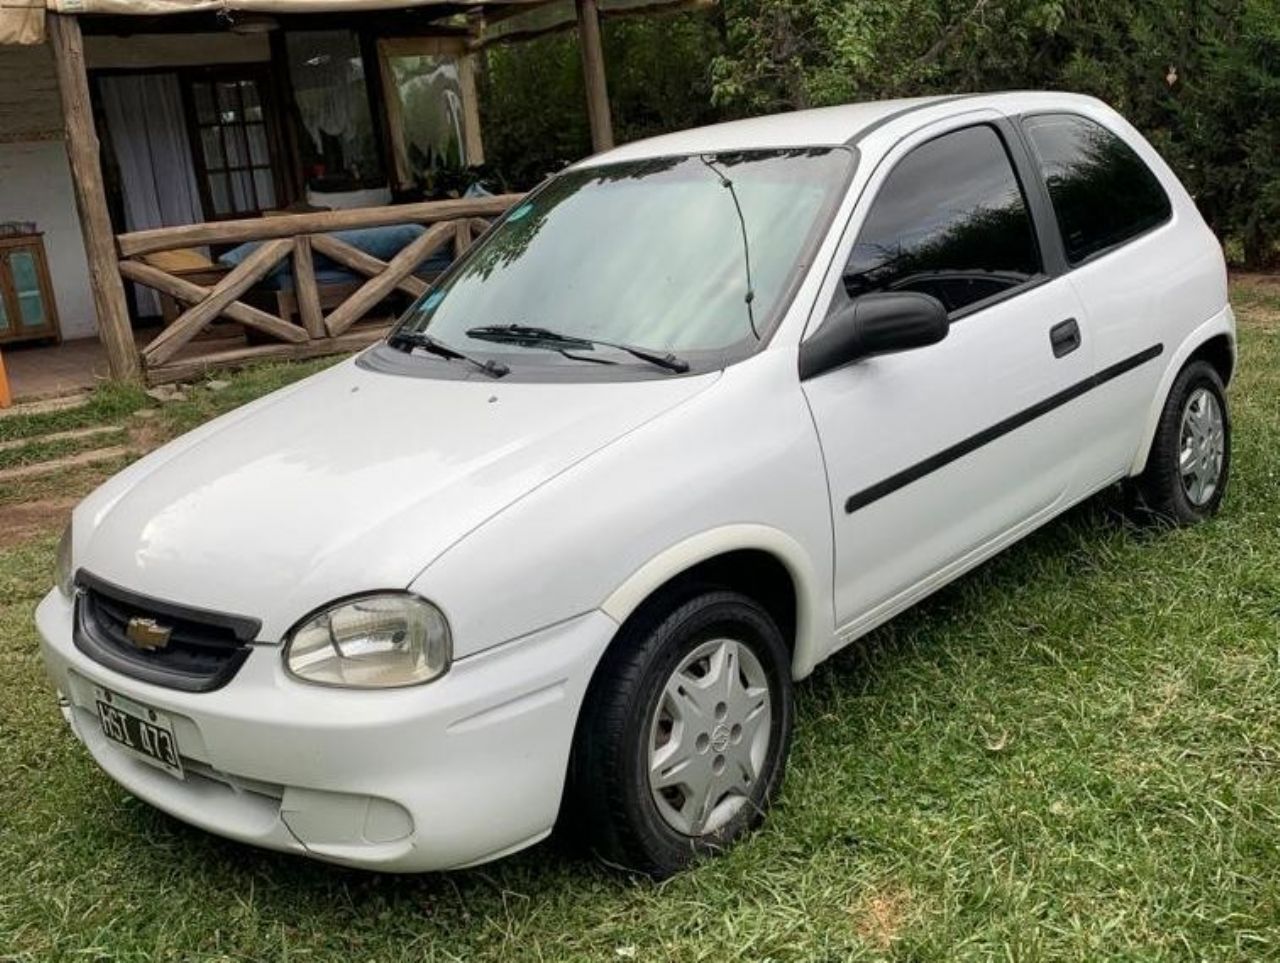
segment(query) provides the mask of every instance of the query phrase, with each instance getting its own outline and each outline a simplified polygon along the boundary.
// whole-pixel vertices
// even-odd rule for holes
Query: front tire
[[[733,591],[707,591],[672,607],[643,615],[627,625],[606,656],[587,695],[573,755],[571,777],[576,812],[597,854],[613,865],[656,878],[670,876],[698,856],[720,851],[759,824],[782,779],[789,746],[793,712],[789,652],[775,623],[758,603]]]
[[[1214,367],[1205,361],[1194,361],[1186,366],[1175,380],[1161,414],[1146,467],[1136,481],[1141,507],[1160,520],[1182,525],[1203,521],[1217,512],[1225,494],[1230,473],[1231,427],[1229,411],[1222,381]]]

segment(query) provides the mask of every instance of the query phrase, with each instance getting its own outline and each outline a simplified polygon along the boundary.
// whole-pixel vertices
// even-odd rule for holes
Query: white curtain
[[[102,77],[100,87],[107,128],[122,180],[126,226],[129,231],[202,222],[203,216],[178,80],[176,74],[141,74]],[[139,315],[159,315],[159,301],[152,290],[135,285]]]

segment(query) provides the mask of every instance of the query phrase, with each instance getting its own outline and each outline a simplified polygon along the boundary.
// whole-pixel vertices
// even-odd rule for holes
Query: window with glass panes
[[[191,84],[191,106],[194,112],[194,128],[208,215],[215,218],[258,213],[278,205],[265,100],[261,81],[253,78],[193,80]]]

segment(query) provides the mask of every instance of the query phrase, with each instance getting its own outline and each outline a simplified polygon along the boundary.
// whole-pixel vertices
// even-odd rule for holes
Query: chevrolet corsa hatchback
[[[71,726],[100,766],[129,791],[176,817],[233,839],[349,865],[407,872],[461,867],[500,857],[545,838],[560,816],[612,863],[659,876],[735,840],[760,820],[781,781],[793,724],[792,686],[826,657],[1101,488],[1130,478],[1151,512],[1182,524],[1214,514],[1228,482],[1230,428],[1225,393],[1236,352],[1221,249],[1169,168],[1133,128],[1099,101],[1065,94],[1013,93],[857,105],[733,123],[624,146],[571,167],[519,203],[411,310],[388,339],[355,358],[214,421],[135,463],[79,505],[59,555],[58,584],[36,611],[44,655]]]

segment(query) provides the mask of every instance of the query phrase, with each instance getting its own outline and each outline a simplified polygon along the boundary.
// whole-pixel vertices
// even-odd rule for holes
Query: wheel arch
[[[1191,333],[1179,346],[1166,367],[1152,401],[1139,448],[1130,467],[1130,475],[1138,475],[1144,470],[1154,439],[1161,413],[1174,381],[1188,364],[1196,360],[1206,360],[1217,370],[1225,385],[1229,383],[1235,371],[1237,356],[1235,321],[1233,310],[1228,306]]]
[[[778,624],[792,653],[792,675],[796,680],[808,674],[820,657],[815,630],[815,617],[819,607],[816,571],[805,549],[792,537],[769,526],[737,523],[700,533],[670,547],[645,563],[612,592],[600,608],[622,627],[648,603],[685,584],[712,584],[740,591],[761,603]]]

